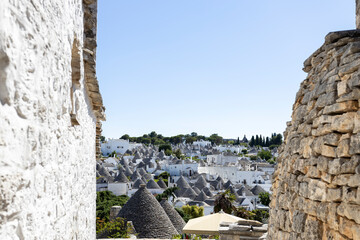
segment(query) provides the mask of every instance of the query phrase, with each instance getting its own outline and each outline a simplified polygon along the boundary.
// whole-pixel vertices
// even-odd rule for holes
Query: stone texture
[[[269,223],[268,239],[358,239],[360,226],[360,112],[359,108],[360,86],[360,30],[329,33],[326,37],[325,44],[316,51],[304,64],[304,69],[308,74],[307,78],[303,81],[297,94],[293,109],[292,120],[288,123],[284,136],[284,143],[279,149],[278,165],[273,176],[273,191]]]
[[[85,78],[95,75],[95,57],[96,35],[92,36],[92,55],[86,59],[94,66],[92,72],[84,68],[84,46],[89,40],[84,27],[96,22],[96,1],[71,1],[53,0],[49,1],[31,0],[19,0],[15,1],[1,1],[0,6],[0,239],[95,239],[95,152],[96,124],[104,118],[101,96],[98,90],[92,88]],[[84,14],[86,11],[90,12],[85,18]],[[92,92],[96,92],[95,98]],[[91,102],[97,102],[96,106]]]

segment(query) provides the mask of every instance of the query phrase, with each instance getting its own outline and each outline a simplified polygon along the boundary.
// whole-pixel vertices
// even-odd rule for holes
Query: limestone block
[[[353,74],[351,78],[350,80],[349,78],[348,84],[350,89],[354,89],[356,87],[360,87],[360,75],[358,74]]]
[[[328,114],[343,113],[351,111],[356,111],[358,108],[358,102],[356,101],[345,101],[347,102],[336,103],[325,107],[324,110],[323,114]]]
[[[349,154],[350,146],[350,138],[343,138],[339,143],[339,144],[336,149],[336,157],[351,157],[350,152]]]
[[[360,60],[356,60],[352,62],[344,65],[340,67],[339,71],[338,73],[340,77],[344,76],[344,75],[352,73],[358,70],[360,65]]]
[[[360,154],[360,133],[358,133],[356,134],[351,136],[350,143],[350,151],[349,149],[350,154]]]
[[[340,218],[340,222],[339,229],[340,233],[351,239],[355,239],[353,237],[353,230],[356,226],[357,227],[356,223],[345,218],[341,217]]]
[[[333,184],[341,186],[357,187],[360,186],[360,175],[358,174],[343,174],[335,176],[332,182]]]
[[[358,205],[346,203],[342,202],[337,208],[337,214],[339,215],[355,221],[358,224],[360,224],[360,206]]]
[[[357,192],[358,188],[354,188],[345,186],[343,186],[342,190],[343,196],[342,201],[348,203],[354,203],[359,204],[360,202],[357,198]]]
[[[318,98],[316,102],[315,107],[319,109],[324,107],[335,103],[336,99],[336,92],[334,91],[331,92],[323,94]]]
[[[341,172],[341,166],[348,160],[344,158],[337,158],[335,159],[334,159],[328,163],[329,168],[328,169],[328,173],[333,174],[340,174]]]
[[[321,176],[321,173],[316,166],[310,166],[307,172],[306,176],[310,178],[319,178],[320,180]]]
[[[338,83],[337,86],[337,90],[338,96],[340,96],[346,94],[348,91],[347,85],[347,81],[342,81]]]
[[[325,172],[322,172],[321,175],[321,180],[327,183],[331,183],[333,178],[333,176]]]
[[[360,43],[358,42],[353,42],[349,44],[348,45],[345,51],[342,56],[342,60],[347,57],[355,54],[360,52]]]
[[[333,121],[333,117],[335,116],[327,115],[322,115],[314,119],[314,121],[312,125],[313,128],[315,128],[319,127],[319,125],[332,123]]]
[[[333,158],[328,158],[323,156],[319,156],[317,159],[317,166],[319,171],[325,171],[325,173],[328,169],[328,165],[329,161],[333,160],[331,159]]]
[[[355,112],[349,112],[344,114],[335,116],[331,119],[333,120],[330,127],[332,131],[334,131],[342,133],[350,133],[353,131],[354,127],[354,120],[357,113]]]
[[[360,111],[357,111],[354,117],[354,126],[353,133],[359,133],[360,131]]]
[[[337,202],[342,200],[342,188],[338,188],[334,189],[330,188],[327,191],[327,199],[325,200],[332,202]]]
[[[344,94],[337,99],[336,102],[339,103],[349,101],[355,100],[356,102],[360,97],[360,89],[356,88],[354,89],[353,89],[349,92]]]
[[[306,137],[308,138],[303,138],[300,142],[300,153],[302,153],[303,158],[310,158],[312,155],[312,150],[311,146],[314,139],[313,137]]]
[[[304,230],[305,226],[305,222],[307,215],[303,212],[299,211],[295,211],[293,217],[292,222],[293,222],[292,226],[292,230],[296,232],[297,233],[302,233]]]
[[[332,133],[328,134],[322,137],[323,143],[324,144],[332,146],[338,146],[338,145],[341,135],[336,133]]]
[[[303,235],[302,234],[303,239],[312,240],[317,240],[321,239],[322,231],[322,226],[321,222],[314,217],[310,216],[306,219],[305,226],[305,227]]]
[[[338,203],[329,203],[328,207],[328,211],[327,224],[328,224],[330,228],[337,230],[338,230],[339,226],[338,216],[337,213],[337,209],[340,204]]]
[[[300,183],[299,195],[305,198],[308,198],[309,197],[309,193],[308,184],[309,183],[303,182]]]
[[[321,155],[325,156],[326,157],[330,157],[334,158],[336,157],[335,150],[337,148],[326,145],[322,145],[321,150]]]
[[[313,129],[311,135],[316,136],[316,137],[332,133],[331,124],[323,124],[325,125],[320,125],[317,129]]]
[[[342,162],[340,172],[341,173],[345,174],[346,173],[355,173],[357,167],[360,166],[360,156],[358,155],[353,155],[350,160],[344,161]]]
[[[325,201],[326,199],[326,194],[327,184],[319,180],[311,179],[310,180],[308,186],[309,196],[308,198],[312,200],[321,201]]]

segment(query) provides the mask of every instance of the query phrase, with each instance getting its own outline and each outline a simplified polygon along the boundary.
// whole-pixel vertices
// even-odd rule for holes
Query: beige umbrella
[[[228,214],[224,213],[222,211],[218,213],[205,216],[192,219],[190,219],[183,229],[183,233],[192,234],[214,235],[218,235],[219,233],[220,222],[228,222],[235,223],[239,221],[239,220],[243,220],[245,219],[241,218]]]

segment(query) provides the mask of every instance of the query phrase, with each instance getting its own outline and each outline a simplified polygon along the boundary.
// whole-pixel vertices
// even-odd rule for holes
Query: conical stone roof
[[[123,171],[119,171],[119,174],[115,177],[114,182],[118,182],[125,183],[129,182],[128,178],[126,177]]]
[[[146,189],[143,184],[139,189],[128,201],[119,212],[118,217],[121,217],[133,223],[135,230],[138,234],[137,238],[148,238],[171,239],[175,235],[179,234],[178,233],[165,211],[160,204],[152,194]]]
[[[205,191],[201,191],[199,195],[198,193],[198,196],[193,200],[198,201],[204,201],[208,198],[206,194],[203,192]]]
[[[102,176],[106,179],[107,179],[108,182],[113,182],[114,179],[107,170],[104,166],[100,166],[98,171],[100,176]]]
[[[144,174],[143,177],[147,180],[148,180],[152,179],[152,175],[147,173],[148,174]]]
[[[197,193],[195,194],[200,194],[201,191],[195,186],[194,185],[193,190]]]
[[[243,186],[237,191],[237,192],[240,197],[244,195],[242,194],[245,193],[245,196],[254,196],[254,194],[247,188]]]
[[[251,189],[251,191],[254,195],[258,195],[263,192],[267,192],[261,187],[262,186],[256,185]]]
[[[216,178],[217,181],[222,183],[223,185],[224,183],[224,181],[219,175],[217,179]]]
[[[190,186],[183,176],[179,176],[181,177],[177,180],[176,185],[177,183],[177,187],[182,188],[190,188]]]
[[[142,168],[138,168],[138,171],[141,176],[145,175],[147,172]]]
[[[231,186],[233,185],[231,181],[229,180],[224,184],[224,188],[227,189]]]
[[[179,214],[169,203],[167,200],[163,199],[160,203],[160,204],[163,208],[174,226],[180,235],[181,233],[182,235],[182,230],[186,224],[182,217]]]
[[[148,181],[146,185],[146,188],[149,189],[160,189],[160,186],[152,179]]]
[[[125,168],[124,174],[125,173],[126,176],[131,176],[133,173],[127,165]]]
[[[141,179],[140,178],[136,180],[132,187],[134,189],[138,189],[139,188],[141,184],[145,184],[145,182]]]
[[[214,196],[210,190],[210,189],[206,187],[201,190],[209,197],[213,197]]]
[[[203,175],[200,175],[196,182],[195,181],[195,185],[198,189],[202,189],[207,186],[207,183]]]
[[[139,171],[134,171],[130,178],[132,181],[136,181],[136,179],[141,178],[141,175],[137,172]]]
[[[166,189],[167,187],[166,183],[161,179],[156,183],[158,184],[160,188]]]
[[[182,197],[186,197],[191,199],[195,199],[195,198],[197,195],[195,191],[191,188],[187,188],[186,190],[182,195]]]

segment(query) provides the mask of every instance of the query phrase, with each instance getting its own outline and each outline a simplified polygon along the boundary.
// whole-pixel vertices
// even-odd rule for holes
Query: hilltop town
[[[270,207],[261,203],[259,196],[262,193],[271,193],[271,181],[275,166],[275,161],[277,154],[277,146],[268,147],[255,145],[255,139],[259,143],[267,141],[259,141],[259,136],[253,137],[249,142],[245,135],[243,139],[222,141],[227,143],[218,145],[214,142],[202,139],[187,143],[186,136],[181,137],[177,144],[170,143],[159,145],[130,142],[129,137],[125,135],[124,139],[108,139],[102,138],[101,148],[102,156],[97,162],[96,168],[97,186],[97,192],[109,191],[118,196],[125,195],[131,198],[144,184],[149,192],[155,196],[162,195],[166,189],[176,188],[174,194],[168,198],[168,203],[173,208],[180,208],[187,205],[202,207],[205,216],[214,213],[214,203],[218,195],[228,190],[235,197],[234,206],[250,211],[257,209],[268,211]],[[278,135],[273,134],[272,140]]]

